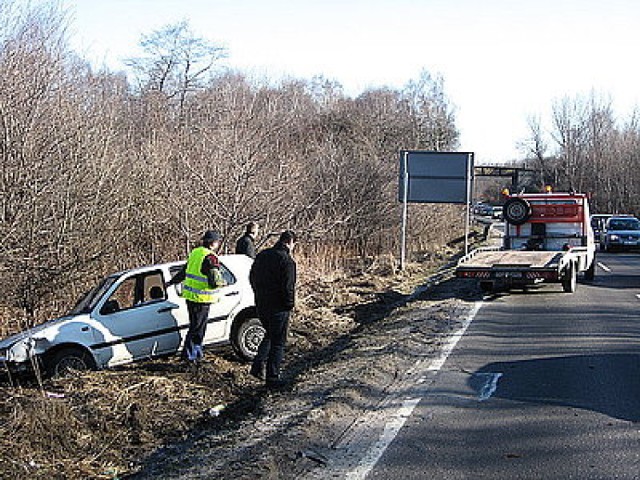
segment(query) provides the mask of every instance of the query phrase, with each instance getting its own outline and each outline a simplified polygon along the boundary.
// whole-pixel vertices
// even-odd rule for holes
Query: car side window
[[[126,279],[120,284],[103,305],[100,311],[101,314],[105,315],[114,313],[131,308],[135,303],[136,277],[132,277]]]
[[[183,266],[179,265],[178,266],[174,266],[170,268],[170,278],[172,278],[183,269]],[[182,291],[183,283],[181,282],[182,283],[175,284],[175,289],[179,296],[181,295]]]
[[[115,290],[101,308],[100,313],[106,315],[160,301],[166,299],[162,274],[158,271],[142,273],[141,274],[125,279]]]
[[[164,287],[163,277],[161,272],[157,271],[158,272],[151,272],[140,277],[139,281],[142,287],[140,294],[141,295],[140,302],[143,303],[147,303],[161,301],[166,299],[166,293]]]
[[[221,263],[220,266],[220,271],[223,278],[227,285],[231,285],[236,283],[237,281],[236,277],[234,276],[228,268]],[[170,268],[170,273],[171,277],[175,276],[183,267],[181,266],[175,266]],[[183,285],[180,283],[175,285],[176,290],[179,296],[181,294]]]
[[[222,276],[228,286],[236,283],[237,279],[236,278],[231,272],[231,271],[222,264],[220,264],[220,269]]]

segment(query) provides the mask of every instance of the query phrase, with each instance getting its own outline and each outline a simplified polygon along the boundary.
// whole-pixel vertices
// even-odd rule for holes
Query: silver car
[[[0,341],[0,361],[11,371],[30,370],[36,363],[52,376],[61,375],[72,369],[101,369],[149,358],[175,354],[181,351],[189,324],[185,300],[180,296],[181,284],[165,289],[166,282],[183,267],[184,261],[142,267],[110,275],[83,297],[68,315],[45,323]],[[244,255],[221,255],[220,259],[222,274],[228,284],[219,290],[221,300],[211,305],[204,345],[231,343],[238,355],[245,360],[253,358],[264,333],[256,313],[253,292],[248,280],[252,259]]]

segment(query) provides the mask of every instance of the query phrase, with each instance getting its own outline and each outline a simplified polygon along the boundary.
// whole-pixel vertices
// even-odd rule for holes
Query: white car
[[[0,361],[11,371],[29,370],[36,360],[51,376],[62,375],[71,369],[101,369],[154,357],[174,354],[181,352],[189,324],[185,300],[180,296],[181,284],[165,289],[164,285],[182,268],[185,262],[175,262],[138,268],[110,275],[84,296],[67,316],[46,322],[33,328],[0,341]],[[221,255],[220,259],[222,275],[228,284],[219,290],[221,300],[211,305],[204,345],[231,343],[237,354],[244,359],[252,359],[265,332],[256,314],[253,292],[249,282],[249,275],[252,259],[244,255]]]

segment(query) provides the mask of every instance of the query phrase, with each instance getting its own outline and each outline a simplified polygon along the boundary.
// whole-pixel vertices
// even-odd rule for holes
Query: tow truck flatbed
[[[555,251],[524,251],[502,250],[484,250],[480,249],[473,252],[473,255],[460,264],[459,268],[470,269],[479,268],[483,269],[488,268],[492,268],[496,269],[516,266],[524,268],[556,268],[563,253]]]

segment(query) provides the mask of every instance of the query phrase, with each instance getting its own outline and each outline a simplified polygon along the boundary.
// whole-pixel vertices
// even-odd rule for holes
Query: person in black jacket
[[[250,282],[254,292],[257,311],[261,322],[265,330],[265,335],[259,347],[249,374],[266,382],[267,387],[281,387],[284,383],[280,377],[280,367],[283,360],[290,314],[295,304],[296,265],[291,253],[298,238],[293,231],[287,230],[281,234],[277,243],[272,247],[262,251],[257,255],[250,271]]]
[[[245,254],[251,258],[255,259],[256,256],[255,241],[258,231],[258,226],[255,222],[251,222],[247,224],[245,234],[239,238],[236,244],[235,254]]]

